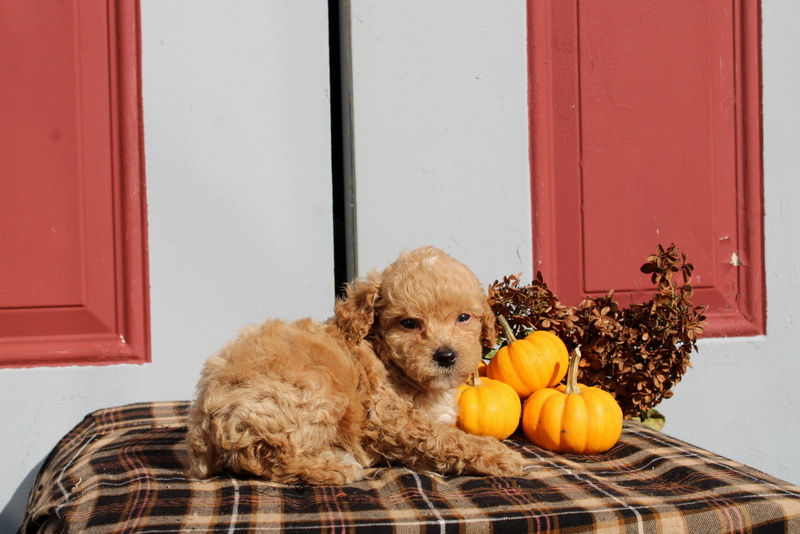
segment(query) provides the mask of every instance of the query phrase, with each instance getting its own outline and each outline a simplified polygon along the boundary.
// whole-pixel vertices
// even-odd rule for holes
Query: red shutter
[[[0,173],[0,366],[56,365],[148,361],[149,351],[144,184],[141,133],[138,3],[134,1],[75,0],[66,2],[0,2]]]
[[[529,58],[534,257],[538,269],[564,304],[575,305],[588,294],[603,294],[613,287],[621,304],[649,299],[653,288],[639,267],[658,244],[676,243],[695,266],[693,303],[709,305],[707,335],[752,335],[764,332],[764,301],[760,115],[759,18],[757,1],[685,0],[537,1],[529,1]]]

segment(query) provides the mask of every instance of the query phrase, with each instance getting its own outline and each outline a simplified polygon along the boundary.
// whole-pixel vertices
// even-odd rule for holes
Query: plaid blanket
[[[94,412],[63,438],[45,462],[32,491],[25,521],[18,532],[147,533],[198,532],[416,532],[566,532],[641,533],[800,532],[800,489],[755,470],[627,421],[620,442],[605,454],[587,457],[555,454],[535,447],[521,438],[507,441],[537,464],[524,478],[445,477],[398,468],[374,468],[365,479],[351,485],[334,487],[286,486],[250,478],[219,476],[204,481],[187,478],[185,445],[186,401],[137,404]]]

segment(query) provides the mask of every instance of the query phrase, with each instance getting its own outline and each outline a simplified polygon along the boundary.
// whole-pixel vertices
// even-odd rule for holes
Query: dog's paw
[[[523,455],[507,446],[494,438],[488,438],[483,441],[480,451],[469,465],[468,470],[476,474],[492,476],[521,476],[530,462]]]
[[[363,478],[363,469],[359,466],[352,466],[336,465],[327,470],[316,471],[304,473],[300,478],[301,482],[312,485],[322,485],[326,486],[331,485],[345,485]]]
[[[348,484],[362,478],[364,474],[364,470],[360,463],[349,453],[339,449],[333,449],[321,453],[314,469],[307,470],[302,477],[303,481],[308,484],[319,485],[341,485]]]

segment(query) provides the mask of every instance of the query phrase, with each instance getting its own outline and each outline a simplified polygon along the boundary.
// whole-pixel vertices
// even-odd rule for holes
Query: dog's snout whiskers
[[[433,359],[436,363],[438,365],[442,367],[450,367],[455,364],[457,358],[457,354],[452,348],[448,347],[441,347],[435,351],[433,355]]]

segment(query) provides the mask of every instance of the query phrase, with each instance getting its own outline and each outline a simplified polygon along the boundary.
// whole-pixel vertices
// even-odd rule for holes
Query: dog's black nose
[[[452,349],[448,347],[443,347],[436,350],[433,355],[433,359],[439,366],[444,367],[448,367],[452,366],[455,362],[457,358],[456,352]]]

